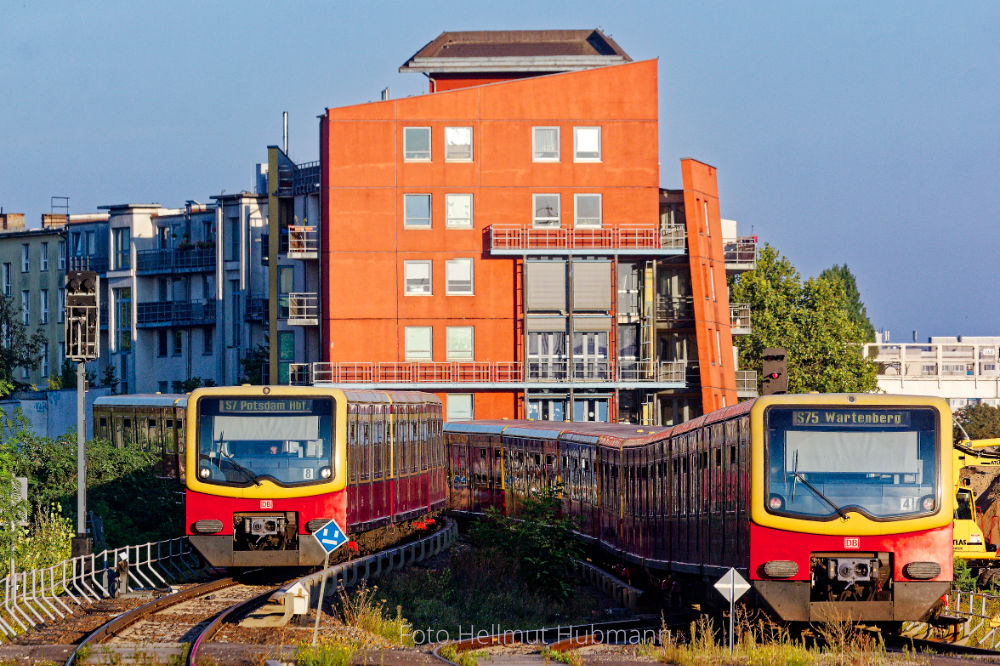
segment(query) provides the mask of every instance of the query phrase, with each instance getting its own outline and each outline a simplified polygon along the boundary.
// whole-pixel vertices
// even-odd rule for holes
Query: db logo
[[[273,509],[273,500],[260,500],[260,509]],[[857,547],[857,545],[854,546]]]
[[[850,537],[844,539],[844,549],[860,549],[860,539],[856,537]]]

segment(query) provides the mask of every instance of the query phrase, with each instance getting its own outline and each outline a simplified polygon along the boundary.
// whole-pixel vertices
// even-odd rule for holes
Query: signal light
[[[99,279],[95,271],[69,271],[66,276],[65,319],[64,337],[66,344],[66,358],[78,362],[94,360],[98,355],[99,303]]]
[[[763,395],[782,394],[787,392],[788,385],[786,351],[782,348],[766,348],[762,355],[762,388],[761,392]]]

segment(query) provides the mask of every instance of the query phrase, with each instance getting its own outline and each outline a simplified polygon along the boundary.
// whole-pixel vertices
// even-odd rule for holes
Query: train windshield
[[[284,485],[296,485],[323,482],[333,477],[333,464],[334,400],[327,398],[269,397],[203,397],[198,404],[198,445],[199,457],[198,478],[204,482],[243,486],[256,485],[265,479]]]
[[[938,422],[935,410],[923,409],[772,407],[766,411],[768,484],[764,502],[771,513],[826,520],[856,511],[875,519],[899,519],[932,514],[938,510]]]

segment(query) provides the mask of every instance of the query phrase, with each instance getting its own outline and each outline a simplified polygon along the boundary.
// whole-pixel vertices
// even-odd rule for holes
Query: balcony
[[[276,194],[280,196],[292,196],[300,194],[318,193],[320,186],[321,168],[319,160],[297,165],[281,165],[278,170],[278,186]]]
[[[508,386],[515,388],[542,388],[556,385],[575,384],[591,388],[681,388],[685,386],[686,362],[623,361],[616,364],[611,361],[534,360],[527,363],[515,362],[323,362],[290,364],[289,379],[290,384],[340,384],[408,388],[432,386],[487,389]]]
[[[287,324],[297,326],[318,326],[319,308],[318,293],[314,292],[288,293],[288,313]]]
[[[216,267],[216,249],[212,247],[201,248],[197,247],[192,247],[187,249],[163,249],[141,250],[137,251],[136,274],[143,274],[205,272],[214,271]]]
[[[137,327],[142,328],[215,325],[216,321],[216,300],[210,300],[203,302],[186,301],[141,303],[137,304]]]
[[[291,259],[313,260],[318,259],[319,245],[319,238],[317,226],[289,226],[287,240],[287,256]]]
[[[726,268],[727,271],[735,272],[753,270],[756,265],[756,253],[758,240],[756,236],[750,237],[741,237],[734,239],[723,239],[723,246]]]
[[[268,297],[252,297],[248,298],[246,304],[245,319],[248,321],[258,321],[266,323],[269,317]]]
[[[670,225],[666,227],[629,225],[591,229],[577,228],[538,228],[528,225],[510,225],[498,224],[489,227],[490,253],[496,255],[519,256],[523,255],[580,254],[629,255],[633,254],[667,256],[683,255],[685,251],[685,231],[682,225]]]
[[[731,332],[735,335],[747,335],[751,333],[751,308],[749,304],[741,303],[734,303],[730,305]]]
[[[108,269],[109,263],[108,257],[104,256],[69,256],[69,270],[82,271],[94,271],[100,274],[106,273]]]
[[[656,299],[656,321],[662,324],[674,326],[685,322],[690,323],[694,318],[693,297],[671,297],[657,294]]]
[[[757,383],[757,372],[749,370],[735,370],[736,376],[737,394],[738,398],[752,398],[758,396]]]

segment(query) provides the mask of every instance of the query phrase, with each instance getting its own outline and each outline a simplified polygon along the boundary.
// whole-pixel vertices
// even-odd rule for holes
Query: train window
[[[479,449],[480,457],[480,458],[485,459],[486,457],[486,449],[483,448]]]
[[[156,419],[148,419],[147,421],[148,425],[148,428],[153,429],[157,428],[157,423]]]
[[[715,461],[716,467],[721,467],[722,463],[722,450],[720,449],[716,449],[715,454],[716,452]]]
[[[101,428],[106,429],[108,426],[106,417],[101,417],[99,420],[100,426]]]
[[[546,466],[551,468],[553,464],[553,456],[551,455],[546,455]]]
[[[539,454],[535,454],[534,457],[534,461],[536,466],[540,466],[541,464],[541,455]]]

